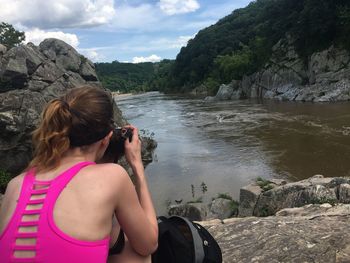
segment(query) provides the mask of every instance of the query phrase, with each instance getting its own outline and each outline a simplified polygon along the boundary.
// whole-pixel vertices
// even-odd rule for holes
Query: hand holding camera
[[[138,130],[136,127],[131,126],[127,126],[127,128],[131,128],[132,132],[132,136],[131,140],[126,140],[124,144],[125,150],[125,157],[130,166],[134,169],[139,167],[137,166],[142,166],[143,169],[143,167],[141,153],[141,140],[139,139]]]
[[[113,134],[110,140],[110,142],[101,161],[102,162],[111,162],[118,163],[118,161],[125,153],[125,146],[126,142],[131,143],[133,136],[133,132],[134,128],[131,126],[127,126],[123,127],[119,127],[113,130]]]

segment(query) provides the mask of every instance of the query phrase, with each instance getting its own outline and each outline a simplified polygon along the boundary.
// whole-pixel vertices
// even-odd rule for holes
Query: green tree
[[[25,34],[24,32],[18,31],[10,24],[3,22],[0,25],[0,44],[2,44],[6,46],[7,48],[11,48],[19,44],[25,40]]]
[[[245,75],[251,73],[250,70],[252,67],[253,54],[251,50],[250,50],[248,46],[244,46],[241,50],[235,52],[231,55],[218,56],[213,63],[219,68],[220,79],[225,82],[229,82],[233,79],[241,79]]]

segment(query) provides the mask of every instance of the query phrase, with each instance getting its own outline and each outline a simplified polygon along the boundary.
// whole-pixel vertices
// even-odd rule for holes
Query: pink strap
[[[96,164],[93,162],[82,162],[73,166],[61,174],[52,181],[50,188],[50,192],[46,198],[50,206],[54,205],[56,200],[61,192],[74,176],[83,168],[89,165]]]
[[[89,165],[96,164],[93,162],[82,162],[73,166],[55,178],[53,183],[55,183],[55,187],[65,187],[74,176],[83,168]]]

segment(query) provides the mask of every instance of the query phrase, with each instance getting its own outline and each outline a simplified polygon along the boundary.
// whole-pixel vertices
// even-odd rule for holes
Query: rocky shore
[[[226,85],[221,85],[215,97],[206,97],[206,101],[221,100],[232,100],[254,98],[273,99],[285,101],[320,102],[350,101],[350,52],[347,50],[332,46],[325,50],[312,54],[306,61],[298,55],[294,47],[294,41],[290,36],[286,36],[286,38],[282,39],[273,47],[271,60],[260,71],[248,76],[244,76],[242,80],[234,80],[230,83]]]
[[[303,262],[308,263],[315,262],[322,263],[349,262],[350,256],[350,247],[349,243],[350,233],[350,205],[346,204],[340,204],[328,209],[333,211],[327,214],[327,209],[321,205],[313,205],[300,208],[295,208],[289,209],[285,216],[280,215],[265,217],[251,217],[227,219],[222,221],[217,220],[201,222],[217,240],[223,254],[223,262],[227,263],[230,262],[234,263],[238,262],[247,263],[253,262],[272,263],[277,263],[282,262],[289,263],[293,262],[298,263]],[[293,210],[299,210],[297,214],[293,214]],[[308,209],[314,211],[309,213]]]
[[[208,205],[204,204],[188,204],[171,206],[169,210],[170,214],[178,214],[198,221],[209,230],[219,243],[223,253],[224,262],[350,262],[350,246],[348,242],[350,235],[350,178],[325,178],[319,174],[308,179],[297,182],[287,182],[283,180],[266,180],[260,179],[241,189],[240,194],[238,213],[232,213],[230,218],[225,218],[224,214],[230,206],[222,205],[213,209],[214,202]],[[213,220],[213,212],[216,208],[217,218]]]

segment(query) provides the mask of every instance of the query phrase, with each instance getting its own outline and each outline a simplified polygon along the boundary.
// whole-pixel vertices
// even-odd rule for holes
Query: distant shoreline
[[[112,96],[115,98],[121,98],[133,95],[133,93],[124,93],[112,92]]]

